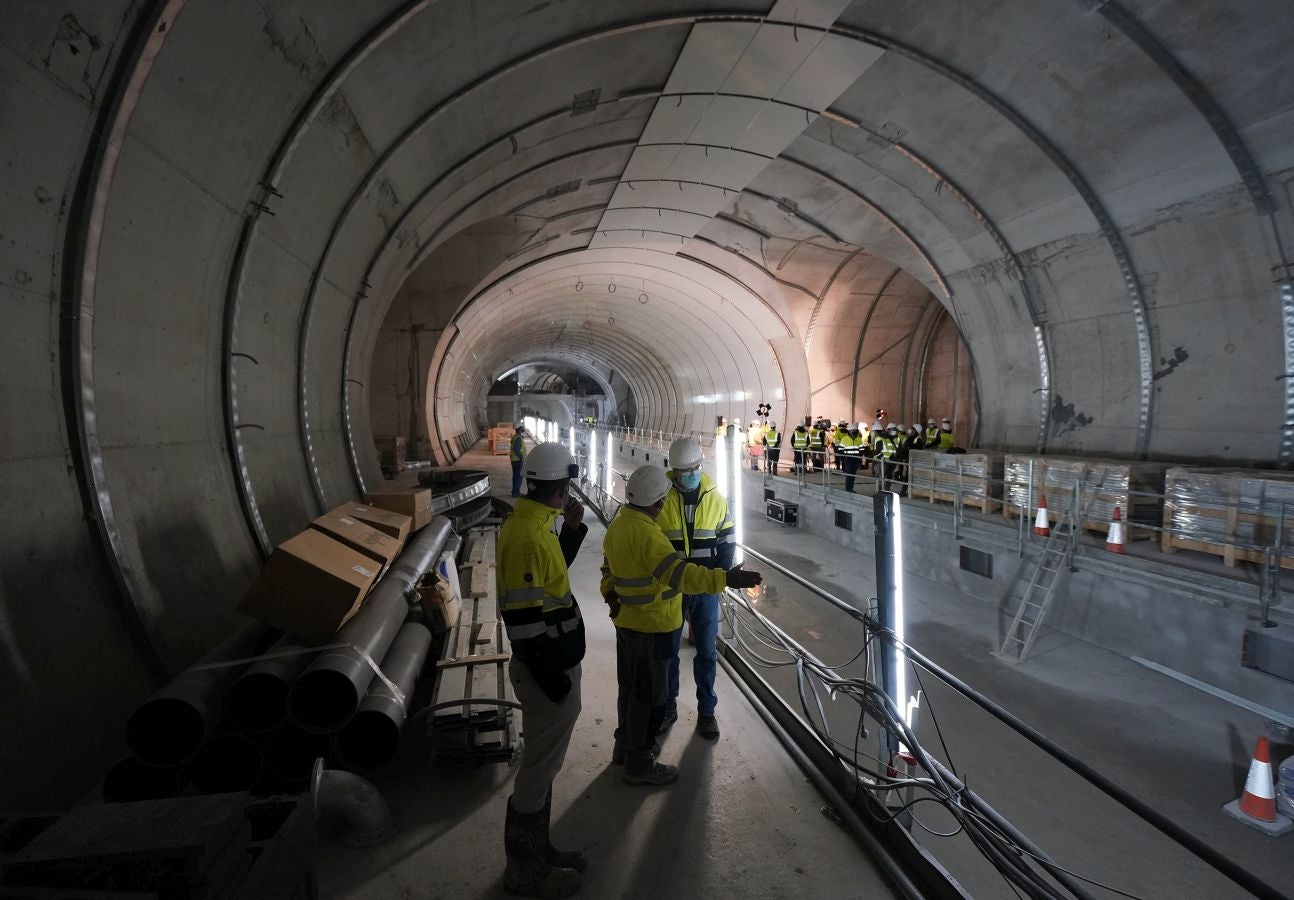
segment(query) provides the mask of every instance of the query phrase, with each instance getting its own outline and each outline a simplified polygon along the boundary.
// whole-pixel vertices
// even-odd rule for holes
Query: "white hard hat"
[[[670,482],[663,469],[647,463],[635,470],[630,476],[626,485],[626,498],[631,505],[642,507],[650,507],[662,499],[670,489]]]
[[[935,419],[934,418],[930,418],[927,422],[928,426],[934,426],[937,424]]]
[[[680,437],[671,443],[668,454],[668,462],[670,467],[674,469],[689,469],[699,467],[702,462],[702,450],[698,443],[691,437]]]
[[[942,419],[943,424],[952,424],[951,419],[947,418]]]
[[[777,424],[775,423],[770,423],[770,428],[774,430],[778,429],[777,428]]]
[[[869,430],[867,425],[863,422],[858,422],[855,426],[856,430],[862,431],[865,430]]]
[[[904,430],[904,426],[901,424],[892,422],[887,425],[887,430]]]
[[[524,472],[526,478],[542,481],[553,481],[578,475],[578,467],[566,446],[555,442],[548,442],[540,444],[525,457]]]

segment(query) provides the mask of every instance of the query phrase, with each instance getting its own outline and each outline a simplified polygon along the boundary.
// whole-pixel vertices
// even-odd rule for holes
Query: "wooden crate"
[[[964,504],[980,509],[984,513],[995,513],[1001,501],[997,497],[997,486],[1001,481],[1003,463],[1001,454],[985,453],[950,454],[934,450],[912,450],[909,454],[908,467],[909,497],[927,499],[931,504],[937,500],[954,503],[960,485]]]
[[[1220,556],[1227,567],[1234,567],[1239,561],[1264,562],[1267,547],[1276,545],[1276,532],[1281,526],[1281,503],[1287,504],[1280,563],[1283,568],[1294,568],[1294,538],[1287,533],[1294,529],[1294,476],[1275,471],[1176,467],[1167,471],[1161,549],[1168,555],[1182,548]]]
[[[515,429],[510,425],[505,426],[501,425],[488,429],[488,441],[492,455],[507,455],[510,451],[510,445]]]
[[[1055,522],[1068,511],[1073,501],[1075,483],[1081,476],[1084,486],[1081,502],[1088,514],[1081,529],[1102,534],[1108,533],[1114,507],[1119,506],[1124,524],[1135,523],[1158,526],[1162,513],[1162,494],[1167,463],[1027,454],[1007,454],[1004,459],[1003,486],[1003,516],[1009,519],[1019,517],[1022,506],[1029,505],[1028,516],[1032,519],[1036,514],[1040,497],[1046,495],[1049,521]],[[1126,527],[1125,540],[1147,539],[1153,535],[1148,530]],[[1030,472],[1034,482],[1030,491]]]

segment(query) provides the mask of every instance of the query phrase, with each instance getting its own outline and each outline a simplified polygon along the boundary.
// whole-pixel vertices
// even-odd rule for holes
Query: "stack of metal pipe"
[[[102,788],[108,802],[156,799],[179,795],[189,780],[203,793],[240,791],[279,792],[306,788],[316,758],[360,769],[378,768],[393,758],[431,643],[431,633],[423,623],[416,587],[425,574],[434,569],[448,543],[457,542],[451,517],[439,515],[413,536],[355,616],[319,651],[256,622],[249,622],[137,708],[127,724],[127,742],[132,754],[109,771]]]

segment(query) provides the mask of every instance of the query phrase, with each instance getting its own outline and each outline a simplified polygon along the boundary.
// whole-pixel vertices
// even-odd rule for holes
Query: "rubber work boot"
[[[701,737],[708,740],[717,740],[721,734],[715,716],[698,716],[697,726],[697,730]]]
[[[580,874],[573,869],[552,866],[545,858],[548,808],[530,814],[523,814],[516,810],[509,799],[505,824],[505,849],[507,864],[503,879],[504,890],[510,894],[540,898],[544,900],[561,900],[576,894],[580,885]]]
[[[623,776],[624,783],[657,786],[667,785],[676,781],[678,777],[678,770],[675,766],[653,762],[650,767],[641,772],[635,772],[627,768]]]
[[[552,866],[558,868],[572,869],[581,873],[586,869],[587,861],[583,854],[576,850],[566,851],[557,850],[551,842],[549,833],[551,820],[552,796],[552,790],[550,786],[543,811],[544,848],[546,861]]]

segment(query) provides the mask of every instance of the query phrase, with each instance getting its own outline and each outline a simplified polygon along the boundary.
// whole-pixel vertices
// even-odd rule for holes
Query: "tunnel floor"
[[[663,760],[681,765],[682,778],[675,788],[638,793],[621,784],[608,761],[615,693],[613,637],[596,595],[602,529],[590,513],[590,534],[572,572],[591,629],[584,674],[584,708],[566,768],[555,786],[554,833],[591,854],[586,896],[722,895],[738,883],[749,896],[888,896],[872,866],[846,834],[821,815],[822,801],[722,670],[719,677],[721,740],[714,747],[692,736],[695,708],[689,706],[665,745]],[[1091,645],[1055,632],[1042,636],[1035,654],[1023,667],[995,656],[998,612],[992,604],[909,573],[909,638],[922,652],[1255,874],[1287,891],[1294,882],[1289,840],[1270,839],[1223,816],[1221,806],[1241,791],[1256,736],[1266,732],[1264,719]],[[918,728],[923,744],[1064,866],[1140,897],[1225,898],[1249,895],[927,674]],[[355,897],[501,894],[499,835],[510,774],[506,769],[437,770],[426,763],[426,747],[415,730],[398,764],[380,779],[405,827],[389,845],[369,853],[330,847],[321,870],[325,896]],[[811,534],[750,518],[746,543],[843,599],[866,598],[874,591],[870,560]],[[774,573],[760,602],[760,610],[828,663],[849,659],[862,641],[852,621]],[[937,838],[924,834],[922,840],[974,896],[1005,896],[1010,892],[963,837]],[[458,464],[490,471],[496,495],[507,495],[507,462],[477,447]],[[931,804],[922,804],[917,818],[932,831],[950,830],[951,819]],[[841,705],[831,706],[831,723],[848,743],[857,717]],[[768,678],[793,705],[798,705],[791,671],[775,669]],[[685,645],[682,698],[692,697]],[[1273,745],[1274,759],[1283,759],[1294,747]],[[631,470],[636,461],[625,456],[616,469]]]
[[[563,770],[554,784],[552,835],[559,847],[581,849],[590,860],[579,896],[591,898],[714,897],[739,895],[751,898],[892,896],[889,887],[849,834],[822,814],[823,800],[725,673],[718,676],[720,740],[713,744],[694,735],[696,713],[690,664],[681,665],[680,718],[665,742],[661,761],[680,766],[679,782],[663,789],[626,786],[610,760],[616,693],[614,632],[598,592],[603,526],[588,513],[589,534],[572,569],[572,587],[585,616],[589,639],[582,677],[583,707]],[[325,836],[320,861],[320,894],[330,898],[453,898],[502,897],[502,829],[513,769],[503,766],[440,768],[432,764],[420,719],[408,729],[397,761],[374,778],[390,802],[401,831],[386,844],[373,850],[353,850]],[[508,497],[509,469],[506,456],[492,457],[478,447],[459,460],[460,466],[490,471],[494,496]],[[416,480],[416,473],[405,472],[400,480]]]

